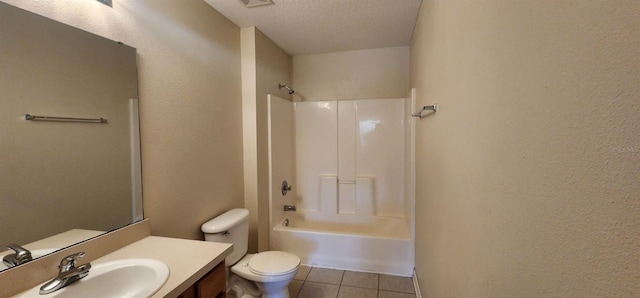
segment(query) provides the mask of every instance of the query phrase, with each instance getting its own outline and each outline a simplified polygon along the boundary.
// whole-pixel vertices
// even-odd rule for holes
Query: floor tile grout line
[[[342,286],[354,288],[362,289],[375,290],[379,290],[376,288],[371,288],[363,286],[350,285],[346,285],[342,284],[339,286]]]
[[[302,283],[299,290],[298,289],[298,293],[296,293],[296,298],[298,298],[302,290],[302,288],[306,282],[306,277],[305,279]]]
[[[378,274],[377,277],[377,298],[381,297],[380,296],[380,276],[382,275]]]
[[[312,281],[308,281],[311,283],[321,284],[326,285],[332,285],[343,286],[340,284],[330,283],[324,282]]]
[[[338,289],[338,294],[337,292],[336,297],[339,297],[340,293],[340,291],[342,288],[342,284],[344,280],[344,277],[346,270],[342,270],[342,273],[340,283]]]

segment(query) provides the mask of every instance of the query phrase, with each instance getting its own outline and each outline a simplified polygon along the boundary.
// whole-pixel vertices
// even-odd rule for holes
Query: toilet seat
[[[246,254],[243,258],[230,268],[231,272],[232,272],[246,279],[257,282],[277,282],[284,281],[289,279],[293,279],[298,268],[300,263],[299,257],[292,255],[298,259],[297,263],[293,269],[288,270],[285,272],[280,272],[269,274],[271,275],[252,272],[257,269],[252,270],[249,266],[249,264],[253,258],[258,255],[265,254],[266,252],[256,254]],[[273,254],[267,254],[263,257],[268,257]],[[295,259],[287,258],[290,262],[292,259],[295,263]],[[260,259],[255,264],[261,264]],[[259,268],[261,268],[260,265],[255,265]],[[276,272],[273,269],[272,272]],[[279,259],[275,259],[276,261]]]
[[[255,254],[248,262],[248,268],[253,274],[272,276],[286,274],[296,270],[300,264],[300,258],[293,254],[280,251],[268,251]]]

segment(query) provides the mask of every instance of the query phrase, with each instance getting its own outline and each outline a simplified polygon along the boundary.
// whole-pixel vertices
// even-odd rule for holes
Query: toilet
[[[252,254],[247,254],[248,246],[248,224],[249,210],[239,208],[230,210],[201,225],[201,229],[205,236],[205,241],[232,243],[234,247],[233,252],[225,259],[228,277],[228,288],[232,289],[238,298],[251,298],[255,297],[276,298],[289,298],[287,286],[291,283],[300,265],[300,258],[293,254],[280,251],[269,251]]]

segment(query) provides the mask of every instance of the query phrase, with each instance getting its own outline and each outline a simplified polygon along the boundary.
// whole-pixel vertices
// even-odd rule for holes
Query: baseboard
[[[413,274],[413,278],[412,276],[415,291],[416,295],[417,298],[422,298],[421,293],[417,277],[415,270],[414,268]]]

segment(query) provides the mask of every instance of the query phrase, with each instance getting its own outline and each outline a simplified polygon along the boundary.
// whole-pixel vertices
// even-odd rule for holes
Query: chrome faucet
[[[6,266],[10,268],[27,262],[32,260],[32,256],[30,251],[14,243],[6,246],[10,249],[16,252],[15,253],[7,255],[3,257],[3,262]]]
[[[59,267],[59,272],[57,277],[43,285],[40,289],[39,293],[42,295],[52,293],[88,275],[91,266],[90,262],[76,267],[76,263],[77,259],[82,257],[85,255],[84,251],[64,257],[61,261]]]
[[[294,205],[284,205],[284,211],[296,211],[296,206]]]

